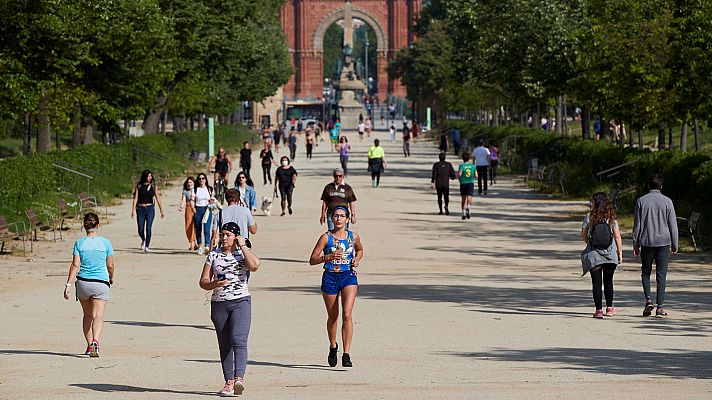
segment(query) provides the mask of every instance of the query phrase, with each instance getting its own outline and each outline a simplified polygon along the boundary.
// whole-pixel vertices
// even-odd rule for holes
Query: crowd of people
[[[256,192],[250,175],[251,155],[250,143],[245,141],[239,155],[240,168],[233,187],[225,191],[225,207],[218,201],[205,173],[186,178],[183,183],[178,211],[184,213],[185,233],[189,250],[206,256],[199,280],[199,287],[211,293],[210,317],[215,329],[224,382],[219,394],[226,396],[243,394],[252,306],[248,282],[251,273],[258,271],[261,261],[253,251],[250,236],[256,234]],[[326,224],[326,232],[320,235],[309,257],[309,265],[322,265],[321,292],[327,315],[326,331],[329,344],[327,363],[334,368],[338,363],[338,322],[341,315],[341,366],[353,367],[350,352],[354,329],[352,313],[358,292],[357,271],[365,252],[360,235],[349,228],[357,222],[355,190],[345,181],[351,147],[338,122],[332,125],[317,128],[339,138],[330,148],[337,153],[341,167],[332,169],[332,180],[322,189],[320,225]],[[633,244],[634,254],[641,257],[641,276],[645,300],[642,316],[667,317],[664,305],[666,277],[669,254],[677,252],[678,244],[675,211],[672,202],[660,192],[663,182],[660,175],[652,174],[649,183],[650,192],[638,200],[634,213]],[[69,299],[72,284],[76,284],[76,297],[83,311],[82,327],[87,346],[85,354],[98,358],[104,314],[115,272],[111,241],[98,235],[99,217],[93,213],[86,213],[83,224],[87,236],[76,241],[63,297]],[[594,193],[590,202],[591,207],[582,224],[581,236],[587,247],[581,254],[583,273],[591,276],[595,318],[614,317],[618,311],[614,304],[613,278],[617,267],[623,260],[620,228],[611,199],[604,193]],[[470,220],[476,181],[478,195],[488,195],[488,185],[496,184],[498,151],[495,142],[486,147],[480,141],[473,151],[462,153],[462,162],[456,169],[446,158],[447,151],[457,143],[452,134],[439,136],[439,160],[432,166],[431,187],[436,192],[439,214],[449,215],[449,186],[451,180],[458,180],[461,198],[461,220]],[[298,174],[292,164],[300,125],[286,137],[291,157],[284,154],[277,165],[272,149],[277,152],[282,135],[273,135],[268,129],[262,133],[263,148],[260,153],[264,185],[273,184],[273,195],[281,199],[281,215],[293,214],[293,194]],[[163,219],[165,215],[160,191],[153,182],[152,172],[145,169],[134,189],[131,217],[136,217],[142,252],[150,253],[151,229],[157,204]],[[375,139],[368,152],[368,170],[371,174],[372,188],[378,188],[387,164],[379,139]],[[222,147],[208,165],[214,170],[213,184],[220,180],[229,182],[233,162]],[[417,137],[415,125],[411,131],[405,120],[402,131],[404,157],[410,157],[409,141]],[[313,146],[318,146],[320,135],[307,126],[305,140],[308,161],[312,156]],[[657,294],[654,302],[651,294],[650,279],[653,263],[656,267]],[[371,135],[364,120],[364,133]]]

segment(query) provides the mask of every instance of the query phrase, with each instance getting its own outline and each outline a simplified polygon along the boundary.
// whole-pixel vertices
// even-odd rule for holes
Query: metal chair
[[[680,231],[682,231],[682,222],[686,223],[686,227],[685,231],[689,233],[692,239],[695,251],[697,251],[697,241],[695,236],[695,232],[699,238],[699,226],[702,216],[700,212],[693,211],[689,218],[677,217],[678,226]],[[700,248],[702,251],[702,245],[700,242]]]

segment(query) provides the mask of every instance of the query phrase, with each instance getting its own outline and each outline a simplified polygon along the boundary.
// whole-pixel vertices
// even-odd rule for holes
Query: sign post
[[[215,154],[215,146],[214,123],[214,118],[209,116],[208,121],[208,141],[209,139],[208,148],[208,158],[211,159]]]
[[[431,129],[431,108],[429,107],[427,107],[426,112],[427,130],[430,131]]]

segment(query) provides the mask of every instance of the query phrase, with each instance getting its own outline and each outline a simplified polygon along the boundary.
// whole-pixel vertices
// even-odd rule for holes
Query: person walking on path
[[[457,178],[454,168],[450,162],[445,161],[446,157],[445,151],[439,154],[439,161],[433,164],[431,179],[431,188],[436,190],[439,210],[439,215],[443,215],[443,199],[444,201],[444,206],[445,214],[449,216],[449,181]]]
[[[297,141],[297,137],[294,131],[290,131],[289,135],[287,140],[290,153],[290,159],[295,159],[296,157]]]
[[[307,128],[306,133],[305,141],[306,153],[306,159],[311,161],[312,157],[313,150],[314,144],[314,136],[312,133],[312,128]]]
[[[199,283],[200,287],[205,290],[212,290],[211,303],[211,317],[216,333],[225,384],[218,394],[222,396],[241,395],[245,388],[244,381],[248,355],[247,344],[251,321],[251,296],[248,286],[248,273],[257,271],[260,265],[260,259],[249,249],[245,238],[240,235],[240,229],[236,223],[228,222],[221,227],[221,248],[211,251],[204,264]]]
[[[281,166],[276,169],[275,178],[275,183],[274,192],[277,193],[277,189],[279,188],[279,194],[281,197],[281,207],[282,211],[281,216],[285,216],[285,206],[287,206],[290,216],[293,212],[292,207],[292,197],[295,184],[298,175],[296,170],[290,165],[290,159],[284,155],[280,160]]]
[[[403,147],[404,156],[406,157],[410,157],[410,139],[411,137],[407,125],[404,125],[402,133]]]
[[[469,155],[465,152],[462,156],[463,164],[460,164],[458,171],[458,177],[460,185],[461,204],[462,214],[461,220],[470,219],[470,210],[472,201],[472,197],[474,194],[474,184],[477,173],[475,165],[471,163]]]
[[[271,167],[273,164],[275,165],[273,154],[270,148],[269,144],[265,143],[264,147],[260,153],[261,165],[263,173],[263,177],[264,185],[272,184],[271,171]]]
[[[497,172],[499,157],[498,159],[498,154],[499,150],[496,146],[495,142],[491,142],[489,148],[490,153],[489,158],[489,164],[490,184],[496,184]]]
[[[377,188],[380,184],[380,178],[381,174],[387,167],[387,163],[384,157],[384,151],[380,144],[379,138],[374,140],[374,145],[371,146],[368,152],[368,171],[371,172],[372,182],[372,187]]]
[[[202,255],[206,253],[203,244],[204,242],[205,246],[210,246],[210,228],[212,221],[210,213],[208,216],[208,220],[206,224],[203,223],[204,216],[208,213],[208,209],[213,191],[212,187],[207,184],[207,177],[203,172],[197,175],[197,181],[194,190],[195,207],[194,224],[196,234],[197,248],[197,254]]]
[[[91,212],[84,215],[83,226],[88,236],[76,240],[73,250],[73,256],[64,290],[64,298],[69,301],[69,293],[72,283],[76,281],[76,297],[79,301],[83,310],[82,327],[87,346],[85,354],[94,357],[99,357],[99,339],[103,329],[104,315],[107,303],[110,298],[110,287],[113,283],[114,272],[115,268],[113,258],[114,251],[110,241],[98,235],[99,219],[97,215]]]
[[[274,147],[275,152],[279,153],[279,146],[282,135],[283,123],[282,125],[276,126],[273,132],[272,131]]]
[[[185,227],[186,236],[189,242],[189,251],[193,251],[197,250],[196,236],[196,232],[193,218],[195,214],[195,195],[194,190],[195,182],[192,177],[188,177],[184,182],[181,197],[181,201],[178,209],[179,213],[184,211],[185,221],[184,225]]]
[[[584,273],[589,272],[592,282],[592,290],[595,307],[594,318],[613,317],[618,311],[613,305],[614,290],[613,285],[613,279],[616,268],[623,261],[621,235],[614,207],[607,193],[599,192],[592,196],[590,213],[586,215],[582,224],[581,236],[583,241],[588,245],[582,254]],[[602,307],[603,292],[605,293],[606,309],[604,314]]]
[[[344,207],[349,211],[351,223],[356,223],[356,197],[353,190],[350,185],[346,184],[344,181],[345,172],[340,168],[333,169],[333,176],[334,180],[325,186],[321,194],[322,205],[320,221],[320,226],[326,222],[329,230],[334,228],[332,216],[334,209],[338,206]]]
[[[338,147],[340,163],[343,170],[344,175],[348,175],[348,160],[351,147],[346,136],[342,136],[339,143]]]
[[[373,126],[372,122],[370,118],[367,118],[364,123],[367,136],[368,137],[370,138],[373,127]]]
[[[213,243],[211,248],[218,248],[220,239],[219,228],[229,222],[233,222],[237,224],[240,229],[240,232],[244,232],[243,237],[249,239],[250,234],[256,234],[257,230],[257,225],[249,208],[240,205],[240,192],[234,188],[230,188],[226,193],[226,199],[228,206],[219,211],[213,221],[212,228],[212,233]]]
[[[654,307],[650,290],[650,277],[653,261],[656,268],[656,317],[662,318],[667,316],[664,306],[667,273],[670,253],[675,254],[678,250],[678,232],[675,209],[671,199],[662,194],[663,178],[660,174],[655,173],[650,176],[648,183],[649,193],[641,197],[637,200],[634,212],[633,237],[633,250],[635,255],[641,258],[642,270],[641,274],[643,290],[645,297],[643,316],[650,316]]]
[[[365,124],[362,119],[361,122],[360,120],[357,127],[358,131],[359,141],[361,142],[363,139],[365,131],[366,129]]]
[[[441,131],[439,137],[439,148],[440,152],[446,152],[448,148],[448,143],[447,132],[443,131]]]
[[[239,172],[236,178],[235,185],[235,189],[239,190],[240,198],[240,204],[247,208],[254,214],[256,211],[256,193],[254,188],[253,183],[248,175],[243,172]]]
[[[396,128],[394,124],[395,123],[391,123],[389,130],[390,135],[391,139],[391,142],[394,143],[396,142]]]
[[[451,129],[451,135],[453,150],[455,155],[459,155],[461,146],[461,135],[460,131],[456,128]]]
[[[357,275],[355,270],[359,265],[364,253],[359,235],[347,229],[350,214],[348,209],[343,206],[336,206],[332,215],[334,228],[320,236],[311,254],[309,261],[310,265],[324,264],[321,288],[322,295],[327,311],[327,332],[330,346],[327,361],[330,366],[336,366],[338,352],[337,331],[339,312],[339,294],[341,298],[342,322],[342,340],[343,344],[342,367],[353,367],[349,352],[353,337],[353,322],[352,313],[358,290],[358,284]]]
[[[146,168],[142,173],[139,183],[135,187],[132,207],[131,218],[137,217],[138,234],[141,239],[141,250],[147,253],[150,252],[150,245],[152,234],[152,226],[155,215],[155,203],[159,206],[161,218],[165,217],[159,189],[155,185],[152,178],[152,172]]]
[[[477,173],[478,190],[478,194],[483,194],[483,180],[484,182],[484,194],[486,195],[488,191],[488,181],[487,183],[490,151],[485,147],[482,140],[479,140],[477,147],[473,151],[472,156],[475,162]]]
[[[249,142],[245,141],[243,144],[243,149],[240,150],[240,166],[247,176],[250,176],[252,149],[251,151]]]

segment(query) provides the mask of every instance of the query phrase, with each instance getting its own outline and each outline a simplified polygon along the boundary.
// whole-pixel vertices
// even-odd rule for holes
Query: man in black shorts
[[[222,176],[225,183],[229,182],[229,175],[231,171],[232,167],[232,163],[228,155],[227,156],[224,148],[220,148],[218,152],[210,161],[208,165],[208,171],[214,171],[214,186],[218,180]]]

